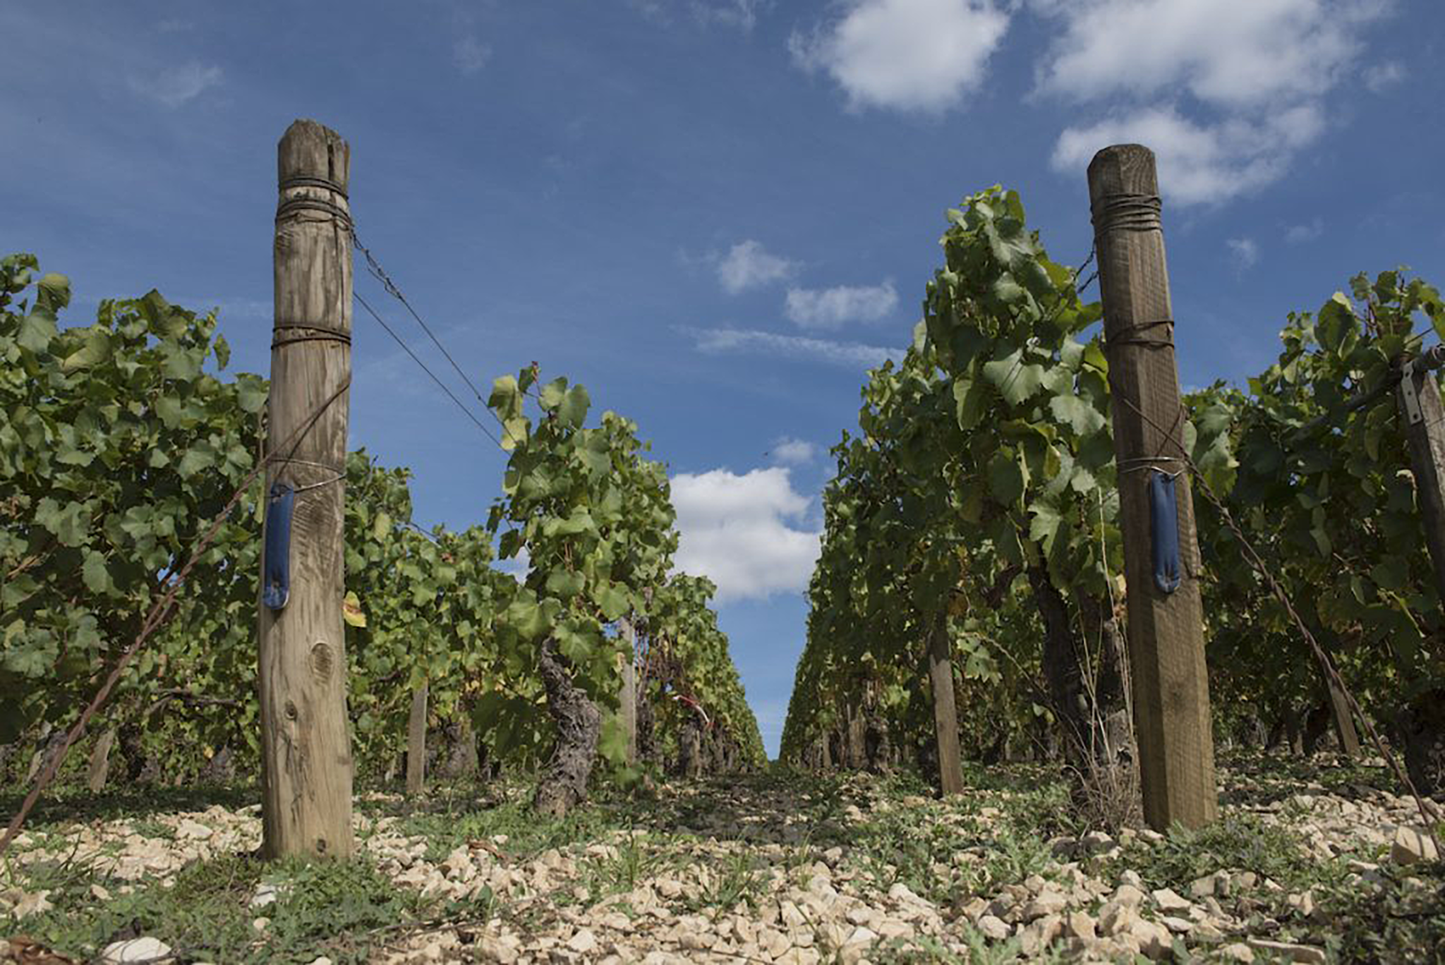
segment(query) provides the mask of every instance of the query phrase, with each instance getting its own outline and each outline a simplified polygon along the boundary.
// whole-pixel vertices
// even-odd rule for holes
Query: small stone
[[[24,894],[15,905],[13,914],[17,919],[44,913],[54,909],[53,903],[49,901],[50,890],[42,890],[38,892]]]
[[[1152,896],[1159,909],[1165,912],[1187,912],[1192,906],[1190,902],[1179,895],[1171,889],[1165,888],[1153,891]]]
[[[1195,926],[1193,922],[1189,920],[1173,916],[1166,916],[1161,919],[1161,923],[1172,932],[1180,934],[1187,934],[1191,932]]]
[[[584,928],[576,932],[566,944],[568,948],[580,954],[586,954],[594,950],[597,945],[596,937],[591,930]]]
[[[1245,891],[1253,889],[1259,881],[1258,876],[1253,872],[1246,871],[1234,878],[1234,882],[1238,884],[1240,889]]]
[[[260,883],[249,904],[251,908],[262,908],[275,902],[278,897],[278,890],[276,885],[267,883]]]
[[[1128,932],[1133,923],[1138,917],[1134,907],[1115,900],[1106,903],[1100,910],[1098,925],[1104,935],[1111,936]]]
[[[1023,918],[1027,923],[1049,915],[1061,914],[1068,906],[1067,900],[1063,895],[1051,890],[1044,890],[1024,907]]]
[[[1111,900],[1125,906],[1136,908],[1141,905],[1145,897],[1143,892],[1135,885],[1127,883],[1119,886],[1115,891]]]
[[[119,965],[126,963],[142,962],[171,956],[171,948],[157,939],[149,936],[142,937],[116,942],[109,945],[101,952],[100,961],[105,965]]]
[[[1192,897],[1200,899],[1215,896],[1216,880],[1212,875],[1199,878],[1192,882],[1190,888],[1190,892]]]
[[[1073,911],[1063,919],[1062,932],[1068,937],[1090,942],[1096,939],[1096,922],[1090,915],[1082,911]]]
[[[176,831],[178,837],[183,839],[198,840],[206,840],[211,838],[214,832],[211,828],[189,819],[183,819],[178,825]]]
[[[1287,961],[1323,965],[1328,961],[1323,950],[1311,946],[1277,941],[1249,938],[1246,942],[1251,949],[1264,952]]]
[[[1139,890],[1142,897],[1143,882],[1141,876],[1135,871],[1131,869],[1125,871],[1120,875],[1120,879],[1123,883],[1131,886]]]
[[[1158,960],[1168,957],[1172,954],[1172,939],[1168,930],[1162,925],[1136,917],[1131,924],[1129,931],[1130,936],[1138,942],[1140,952],[1152,959]]]
[[[332,960],[326,956],[319,956],[308,964],[311,965],[333,965]]]
[[[108,902],[112,900],[112,896],[110,892],[100,884],[92,884],[90,888],[90,893],[97,901]]]
[[[1047,915],[1025,927],[1018,935],[1021,951],[1027,957],[1033,957],[1037,955],[1060,935],[1062,927],[1061,917],[1057,915]]]
[[[1003,941],[1010,936],[1011,930],[1008,924],[998,917],[987,914],[978,919],[977,926],[978,930],[986,937],[995,941]]]
[[[1433,837],[1417,829],[1402,826],[1397,828],[1391,847],[1390,857],[1396,864],[1411,865],[1422,862],[1433,862],[1438,860],[1438,850]]]
[[[270,918],[262,916],[254,919],[252,923],[253,929],[258,932],[262,932],[266,930],[270,923]]]
[[[1224,946],[1219,949],[1220,955],[1227,960],[1245,963],[1252,963],[1255,958],[1254,952],[1247,944],[1236,942]]]

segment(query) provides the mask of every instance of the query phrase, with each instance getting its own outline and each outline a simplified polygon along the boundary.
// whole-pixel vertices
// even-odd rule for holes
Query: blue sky
[[[1017,189],[1053,257],[1077,265],[1091,245],[1085,170],[1097,147],[1138,140],[1158,153],[1182,382],[1246,379],[1272,361],[1286,311],[1316,308],[1354,272],[1406,265],[1442,283],[1442,31],[1445,9],[1430,0],[561,0],[385,3],[18,3],[0,2],[3,209],[0,248],[36,252],[44,269],[70,274],[77,295],[70,322],[84,322],[100,298],[138,295],[153,287],[188,308],[218,307],[236,371],[268,371],[276,141],[295,117],[313,117],[352,145],[351,203],[360,236],[479,385],[529,363],[588,385],[595,404],[630,416],[672,471],[686,566],[720,582],[719,612],[770,752],[776,752],[804,624],[829,446],[854,424],[865,369],[906,344],[938,254],[944,209],[993,182]],[[355,318],[352,444],[413,470],[418,521],[461,527],[486,517],[505,459],[362,311]],[[443,376],[448,367],[361,270],[356,286]]]

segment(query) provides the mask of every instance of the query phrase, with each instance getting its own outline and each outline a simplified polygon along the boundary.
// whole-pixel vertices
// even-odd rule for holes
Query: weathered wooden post
[[[343,504],[348,416],[352,311],[352,237],[348,203],[349,147],[339,135],[311,120],[297,120],[278,144],[279,195],[274,236],[274,321],[269,404],[268,497],[259,628],[259,688],[261,726],[263,853],[270,857],[297,854],[344,858],[352,853],[352,764],[345,707],[347,668],[343,630]]]
[[[425,683],[413,690],[409,715],[406,760],[406,791],[409,796],[420,794],[424,787],[425,777],[426,744],[429,686]]]
[[[103,789],[107,779],[109,769],[110,755],[117,733],[116,728],[112,726],[106,729],[96,741],[89,759],[87,782],[88,789],[93,794],[98,793]]]
[[[1179,392],[1155,157],[1145,146],[1132,144],[1107,147],[1095,155],[1087,172],[1102,295],[1127,586],[1128,631],[1145,819],[1154,829],[1165,830],[1176,821],[1193,828],[1214,820],[1218,811],[1198,572],[1200,561],[1183,440],[1185,416]],[[1162,555],[1169,556],[1169,537],[1177,534],[1178,581],[1171,591],[1168,578],[1156,581],[1151,514],[1160,519]]]
[[[621,658],[621,680],[619,696],[621,721],[627,739],[626,762],[627,766],[636,766],[638,752],[636,669],[636,631],[631,621],[624,619],[619,622],[619,628],[626,643],[626,651]]]
[[[961,793],[964,788],[962,776],[958,732],[958,724],[951,657],[951,643],[947,630],[946,617],[940,617],[930,635],[929,646],[929,669],[932,691],[941,786],[942,794],[948,795]]]
[[[1437,592],[1441,600],[1445,600],[1445,423],[1445,411],[1433,371],[1445,357],[1445,350],[1437,347],[1420,358],[1407,361],[1401,366],[1401,378],[1397,390],[1397,402],[1408,445],[1418,501],[1423,518],[1426,543],[1432,560]]]

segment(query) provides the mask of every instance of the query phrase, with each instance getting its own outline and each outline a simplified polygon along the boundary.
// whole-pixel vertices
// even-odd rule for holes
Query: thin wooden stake
[[[1145,818],[1152,828],[1165,831],[1176,821],[1195,828],[1214,820],[1218,810],[1198,573],[1201,567],[1192,504],[1190,477],[1181,458],[1185,416],[1179,393],[1172,318],[1154,155],[1148,148],[1133,144],[1107,147],[1096,154],[1087,170],[1109,358],[1109,375],[1127,589],[1129,642]],[[1154,581],[1151,541],[1149,481],[1155,469],[1176,475],[1177,523],[1183,580],[1171,594],[1159,589]]]
[[[620,706],[620,718],[627,740],[626,762],[628,766],[635,766],[638,758],[638,744],[636,692],[636,630],[630,620],[621,620],[619,626],[628,645],[625,653],[621,657],[621,681],[619,694]]]
[[[348,202],[349,147],[338,134],[310,120],[297,120],[278,144],[279,193],[274,242],[275,307],[270,388],[267,486],[282,480],[296,489],[291,529],[289,598],[282,610],[260,605],[258,683],[261,725],[263,854],[272,858],[291,854],[345,858],[354,848],[351,820],[353,771],[346,712],[347,664],[343,624],[343,505],[349,398],[343,391],[284,452],[277,449],[321,404],[349,382],[352,309],[352,240]]]
[[[958,735],[958,724],[951,658],[951,643],[944,623],[941,619],[929,637],[929,669],[932,688],[939,767],[942,793],[946,796],[960,793],[964,790]]]
[[[408,725],[408,736],[406,758],[406,792],[409,797],[420,794],[424,788],[425,778],[426,744],[429,686],[425,683],[413,690]]]
[[[112,727],[106,729],[99,737],[93,747],[89,762],[87,780],[88,789],[93,794],[98,793],[103,789],[107,779],[111,752],[117,733],[116,728]]]

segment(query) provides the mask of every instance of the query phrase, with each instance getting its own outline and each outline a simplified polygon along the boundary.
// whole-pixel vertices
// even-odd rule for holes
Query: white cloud
[[[1079,0],[1071,4],[1049,5],[1066,23],[1041,66],[1040,88],[1081,102],[1118,94],[1146,97],[1174,92],[1182,86],[1196,98],[1215,105],[1261,107],[1323,95],[1341,80],[1341,70],[1359,53],[1358,26],[1383,14],[1389,5],[1375,0],[1112,0]]]
[[[774,442],[770,451],[776,462],[794,465],[802,465],[812,462],[818,454],[819,447],[813,443],[807,441],[789,437],[782,437]]]
[[[1406,75],[1405,67],[1394,61],[1389,61],[1384,63],[1367,67],[1363,73],[1363,79],[1367,88],[1374,93],[1379,93],[1389,87],[1402,81]]]
[[[1031,0],[1034,12],[1063,22],[1054,42],[1038,63],[1037,91],[1108,110],[1105,118],[1065,129],[1056,143],[1053,165],[1078,176],[1095,150],[1113,142],[1137,141],[1156,150],[1162,192],[1180,204],[1223,201],[1254,191],[1284,175],[1296,155],[1325,132],[1325,98],[1349,77],[1363,48],[1362,28],[1392,10],[1393,0],[1070,0]],[[1379,79],[1388,83],[1387,66]]]
[[[1258,244],[1252,238],[1232,238],[1226,240],[1226,244],[1230,251],[1231,256],[1238,269],[1242,271],[1251,268],[1258,263],[1260,256]]]
[[[709,353],[726,352],[761,352],[828,363],[850,368],[866,368],[880,365],[887,359],[901,361],[905,353],[903,349],[897,349],[779,334],[770,332],[729,328],[709,329],[684,328],[681,330],[695,338],[697,350]]]
[[[168,68],[151,77],[145,78],[131,77],[130,84],[132,90],[157,101],[166,107],[175,108],[193,99],[209,88],[221,83],[222,71],[218,66],[203,66],[196,61],[187,64]]]
[[[497,569],[512,576],[519,583],[524,583],[531,570],[530,555],[524,546],[519,550],[515,556],[497,561],[495,565]]]
[[[1324,229],[1323,219],[1317,216],[1310,223],[1291,226],[1286,230],[1285,239],[1287,243],[1296,244],[1311,241],[1321,236]]]
[[[708,577],[718,585],[718,603],[751,598],[763,599],[778,593],[800,592],[807,587],[819,549],[821,533],[796,528],[788,523],[802,521],[812,500],[793,489],[787,468],[775,467],[738,475],[722,468],[699,474],[678,474],[671,479],[671,492],[680,538],[675,564],[678,570]]]
[[[1097,150],[1115,143],[1140,143],[1155,151],[1161,193],[1181,205],[1222,202],[1256,190],[1283,175],[1294,152],[1315,139],[1323,129],[1323,116],[1317,105],[1302,105],[1254,120],[1228,119],[1214,123],[1199,123],[1181,115],[1175,107],[1156,107],[1113,116],[1086,127],[1071,127],[1060,133],[1051,161],[1055,170],[1081,178]]]
[[[852,108],[875,107],[938,113],[958,105],[962,98],[982,82],[988,58],[996,50],[1007,28],[1010,14],[998,9],[992,0],[851,0],[842,19],[807,34],[793,32],[788,43],[795,63],[807,71],[824,70],[846,93]]]
[[[835,329],[850,321],[874,322],[884,319],[897,307],[898,295],[890,281],[877,286],[839,286],[822,290],[795,288],[788,290],[785,310],[788,318],[801,327],[812,329]]]
[[[490,46],[481,43],[475,36],[467,35],[458,39],[454,44],[453,51],[454,62],[458,70],[465,75],[472,75],[481,70],[490,59],[492,52]]]
[[[717,267],[718,279],[724,290],[730,294],[736,294],[788,277],[797,267],[796,263],[769,253],[759,241],[748,239],[734,245],[724,257],[719,260]]]

